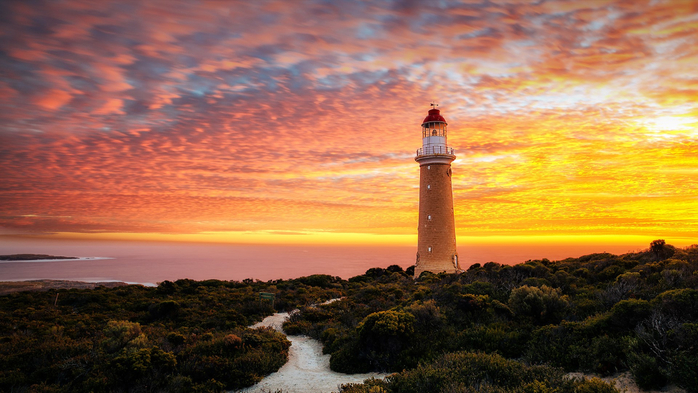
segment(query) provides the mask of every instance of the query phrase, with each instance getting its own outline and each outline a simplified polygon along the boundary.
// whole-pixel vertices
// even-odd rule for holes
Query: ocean
[[[1,236],[0,241],[0,255],[27,253],[77,257],[98,257],[106,259],[68,260],[37,262],[14,262],[0,261],[0,281],[16,281],[46,279],[88,281],[120,281],[153,285],[159,282],[187,278],[197,280],[213,279],[230,280],[256,279],[260,280],[287,279],[316,274],[326,274],[347,278],[362,274],[370,268],[397,265],[406,268],[414,264],[416,246],[334,246],[312,245],[248,245],[232,244],[75,240],[38,239]],[[598,252],[626,253],[648,247],[639,245],[459,245],[458,249],[461,265],[465,269],[472,264],[492,261],[505,264],[517,264],[532,259],[558,260]]]

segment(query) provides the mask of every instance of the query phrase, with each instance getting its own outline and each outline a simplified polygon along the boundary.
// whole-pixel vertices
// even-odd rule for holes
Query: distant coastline
[[[56,256],[45,254],[13,254],[9,255],[0,255],[0,261],[17,261],[36,260],[40,260],[45,259],[45,260],[68,259],[78,259],[78,257]]]
[[[415,263],[415,249],[411,246],[371,246],[257,245],[145,242],[126,243],[114,241],[90,241],[21,239],[9,241],[0,236],[0,255],[32,253],[38,255],[84,257],[110,257],[110,259],[75,259],[20,261],[0,261],[0,281],[53,280],[69,280],[90,282],[113,281],[140,283],[156,283],[181,279],[204,280],[213,279],[241,281],[248,278],[263,281],[294,278],[316,274],[328,274],[346,279],[363,274],[372,267],[399,264],[404,270]],[[546,258],[552,261],[585,255],[601,251],[619,254],[647,247],[639,244],[615,245],[531,245],[512,244],[508,245],[460,245],[459,250],[465,268],[476,263],[484,264],[490,262],[512,265],[526,261]]]
[[[110,257],[79,257],[57,256],[50,255],[44,254],[12,254],[10,255],[0,255],[0,263],[7,263],[30,262],[57,262],[64,261],[87,260],[96,260],[115,259]]]

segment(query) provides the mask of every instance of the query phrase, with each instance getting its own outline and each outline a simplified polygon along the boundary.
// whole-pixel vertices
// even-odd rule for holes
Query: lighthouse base
[[[436,259],[424,260],[420,258],[420,254],[418,251],[417,255],[414,276],[415,279],[419,277],[425,270],[436,274],[444,272],[450,274],[454,274],[463,272],[458,263],[458,255],[456,254],[452,255],[451,257],[446,259],[442,258],[437,260]]]

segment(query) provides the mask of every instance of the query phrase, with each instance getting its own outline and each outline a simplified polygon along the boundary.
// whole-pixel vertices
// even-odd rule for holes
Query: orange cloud
[[[4,6],[10,18],[2,34],[3,69],[9,77],[0,86],[0,224],[7,232],[170,233],[254,232],[259,240],[278,241],[281,233],[347,233],[371,236],[413,236],[416,223],[418,168],[412,157],[419,144],[419,124],[430,100],[439,100],[449,123],[449,141],[457,150],[453,181],[456,218],[459,236],[629,235],[690,237],[697,235],[698,202],[694,199],[698,127],[696,9],[690,2],[560,1],[542,3],[531,1],[464,2],[453,6],[397,2],[324,3],[309,0],[300,5],[279,1],[260,3],[199,2],[130,4],[113,1],[29,7],[16,3]]]
[[[49,110],[54,110],[58,109],[69,102],[72,98],[71,94],[67,92],[62,90],[55,89],[44,92],[34,100],[35,104]]]

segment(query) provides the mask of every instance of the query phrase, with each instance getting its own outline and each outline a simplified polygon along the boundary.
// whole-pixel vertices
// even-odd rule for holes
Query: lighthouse
[[[455,227],[451,179],[452,173],[451,164],[456,158],[454,149],[449,147],[447,141],[447,122],[441,114],[435,103],[429,111],[421,126],[422,140],[422,147],[417,150],[415,160],[420,166],[420,174],[418,244],[414,277],[418,278],[423,271],[455,273],[461,271],[456,248]]]

